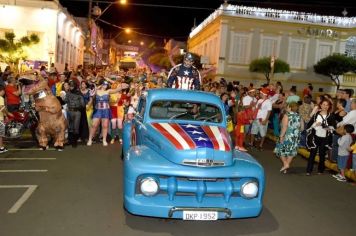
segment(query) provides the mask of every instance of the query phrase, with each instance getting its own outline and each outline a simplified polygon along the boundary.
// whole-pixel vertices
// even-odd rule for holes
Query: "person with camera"
[[[323,174],[325,167],[325,155],[328,148],[329,141],[332,134],[336,126],[336,122],[334,116],[335,115],[331,112],[332,108],[331,100],[325,99],[321,101],[319,106],[319,110],[310,120],[307,125],[307,146],[310,150],[310,154],[306,170],[306,175],[310,176],[313,170],[314,163],[317,152],[319,152],[319,157],[318,174]]]
[[[17,80],[14,76],[9,76],[7,80],[8,83],[5,88],[5,93],[7,108],[8,112],[14,112],[19,110],[21,102],[21,95],[22,91],[20,83]]]

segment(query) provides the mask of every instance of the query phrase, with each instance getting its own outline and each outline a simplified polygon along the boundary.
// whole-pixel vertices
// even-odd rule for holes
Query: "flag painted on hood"
[[[216,126],[204,126],[188,124],[166,123],[152,123],[152,126],[174,145],[177,149],[182,150],[186,150],[198,148],[211,148],[216,150],[225,151],[230,151],[231,149],[229,142],[228,134],[225,128],[223,128]]]

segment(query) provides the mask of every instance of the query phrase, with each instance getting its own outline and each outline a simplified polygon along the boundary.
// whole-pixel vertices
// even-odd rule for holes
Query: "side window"
[[[146,99],[145,97],[141,97],[139,101],[137,112],[138,112],[137,114],[142,118],[143,118],[145,110],[146,103]]]

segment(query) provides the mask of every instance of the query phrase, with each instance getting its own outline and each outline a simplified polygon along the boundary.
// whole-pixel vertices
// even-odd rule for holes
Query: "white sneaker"
[[[87,145],[87,146],[91,146],[92,144],[92,140],[88,140]]]
[[[342,178],[344,177],[340,174],[335,174],[337,175],[333,175],[331,176],[337,179]]]
[[[4,153],[8,151],[5,147],[1,147],[0,149],[0,153]]]
[[[346,178],[342,176],[343,177],[336,179],[341,182],[346,182],[348,180]]]
[[[108,143],[105,141],[103,141],[103,146],[108,146]]]

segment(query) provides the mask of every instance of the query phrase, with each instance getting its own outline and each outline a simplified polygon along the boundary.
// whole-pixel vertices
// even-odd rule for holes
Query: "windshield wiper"
[[[187,110],[186,112],[179,113],[174,115],[169,118],[169,120],[171,120],[184,115],[188,114]]]

